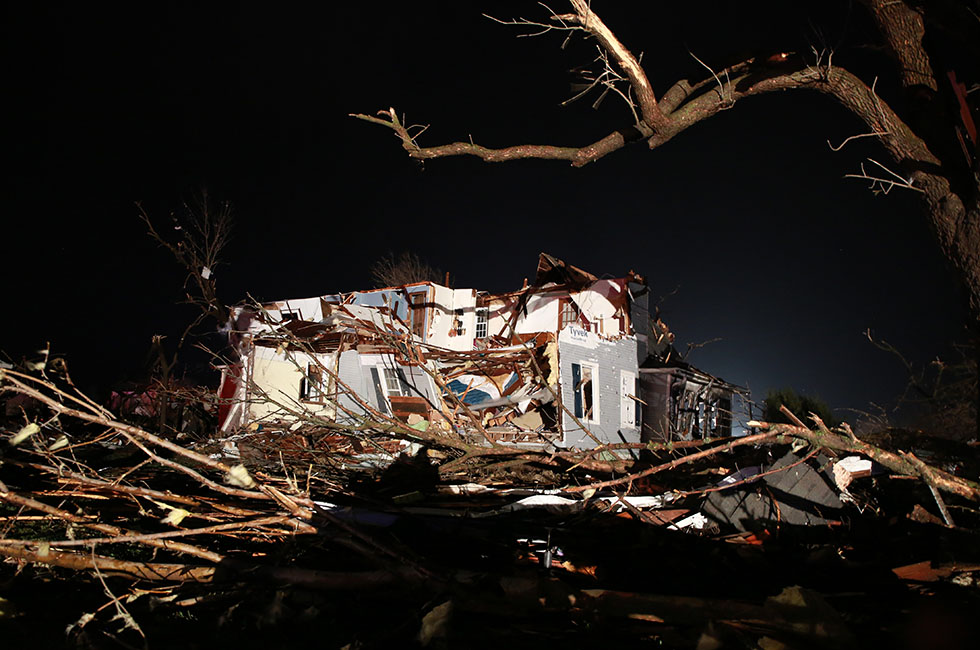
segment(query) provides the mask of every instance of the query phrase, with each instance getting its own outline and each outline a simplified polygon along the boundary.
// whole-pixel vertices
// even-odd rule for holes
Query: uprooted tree
[[[499,21],[540,31],[594,39],[599,48],[598,69],[587,77],[587,87],[618,95],[628,103],[630,121],[596,142],[580,146],[521,144],[500,149],[488,148],[471,141],[423,147],[415,139],[421,132],[406,124],[392,107],[373,116],[359,114],[354,116],[392,129],[411,158],[421,160],[471,154],[491,163],[530,158],[566,161],[579,168],[638,141],[654,150],[689,128],[724,111],[746,98],[783,91],[810,90],[835,100],[865,124],[869,132],[853,136],[874,138],[892,159],[887,165],[871,159],[855,176],[871,182],[875,191],[906,190],[919,196],[935,238],[965,286],[973,316],[980,314],[980,172],[977,165],[977,133],[973,118],[977,103],[962,84],[980,82],[980,24],[977,2],[958,3],[941,0],[861,0],[893,64],[889,73],[895,76],[899,93],[887,99],[878,93],[878,78],[866,79],[846,68],[846,54],[826,47],[806,53],[767,52],[721,68],[704,61],[705,73],[700,80],[676,79],[655,60],[641,61],[594,10],[589,0],[570,0],[572,13],[552,13],[539,20]],[[942,64],[934,50],[943,47]]]

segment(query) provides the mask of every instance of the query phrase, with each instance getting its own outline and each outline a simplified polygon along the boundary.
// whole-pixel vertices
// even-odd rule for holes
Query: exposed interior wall
[[[265,308],[273,318],[278,321],[283,319],[285,313],[292,313],[297,319],[312,322],[317,322],[323,318],[322,314],[321,301],[319,297],[311,297],[313,298],[294,299],[278,301],[266,304]]]
[[[732,416],[733,392],[730,386],[701,373],[676,368],[642,369],[643,400],[648,403],[644,411],[644,426],[643,439],[660,441],[681,440],[728,436],[732,433]]]
[[[512,313],[512,307],[508,300],[499,298],[495,298],[488,301],[487,305],[488,311],[488,332],[490,336],[494,336],[507,333],[504,330]]]
[[[461,351],[473,349],[475,329],[476,290],[470,289],[461,289],[455,290],[433,284],[432,307],[427,339],[429,344],[448,349]]]
[[[555,294],[535,294],[529,298],[526,308],[526,312],[519,317],[516,326],[516,332],[520,334],[557,331],[558,327],[559,308],[560,304],[559,296]]]
[[[627,334],[628,330],[624,326],[624,322],[620,317],[627,304],[627,294],[622,280],[607,279],[597,281],[585,290],[568,294],[570,298],[575,303],[581,313],[590,324],[592,330],[607,336],[617,336]]]
[[[263,421],[271,421],[288,417],[277,403],[290,408],[297,408],[301,406],[310,414],[331,419],[335,418],[335,406],[328,398],[322,403],[304,401],[301,396],[301,389],[304,373],[301,369],[306,369],[313,361],[312,357],[303,353],[280,353],[271,348],[255,347],[251,356],[249,371],[251,382],[250,400],[248,412],[248,422]],[[334,384],[325,372],[322,377],[322,389],[329,399],[334,389]],[[331,354],[315,355],[326,368],[333,368],[335,363],[335,355]]]

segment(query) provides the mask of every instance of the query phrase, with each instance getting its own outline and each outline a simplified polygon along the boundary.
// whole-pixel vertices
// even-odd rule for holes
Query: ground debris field
[[[315,641],[317,647],[597,647],[756,648],[975,647],[980,596],[977,446],[891,432],[877,438],[824,427],[759,423],[751,436],[644,445],[619,455],[600,448],[576,458],[520,449],[467,464],[459,451],[421,437],[408,425],[350,431],[304,425],[281,431],[256,430],[221,439],[198,435],[154,433],[152,425],[122,422],[60,380],[5,369],[4,396],[30,397],[35,418],[25,408],[4,419],[0,495],[0,628],[5,647],[151,648],[290,647]]]

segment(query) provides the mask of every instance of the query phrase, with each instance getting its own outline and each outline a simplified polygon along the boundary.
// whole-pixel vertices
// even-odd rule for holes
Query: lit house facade
[[[632,272],[621,278],[601,279],[542,253],[534,283],[505,294],[490,294],[473,289],[455,289],[428,282],[236,308],[228,334],[237,359],[222,369],[222,430],[244,427],[290,428],[299,419],[319,418],[338,423],[396,420],[416,427],[472,436],[478,427],[498,443],[587,448],[616,443],[726,434],[731,421],[719,416],[733,388],[715,379],[711,391],[698,391],[691,377],[709,377],[689,367],[669,366],[671,337],[662,323],[649,317],[645,279]],[[698,406],[698,399],[715,404]]]

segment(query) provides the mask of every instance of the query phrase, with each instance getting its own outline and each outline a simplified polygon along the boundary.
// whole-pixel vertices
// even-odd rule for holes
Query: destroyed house
[[[238,361],[222,368],[220,419],[224,431],[240,427],[286,428],[302,414],[348,424],[396,419],[423,431],[433,427],[481,439],[484,433],[498,443],[543,444],[584,449],[612,443],[724,435],[730,430],[731,386],[683,364],[671,364],[671,335],[662,322],[649,318],[646,280],[632,272],[623,278],[603,279],[542,253],[534,282],[510,293],[492,294],[471,289],[454,289],[427,281],[393,287],[238,307],[228,330]]]

